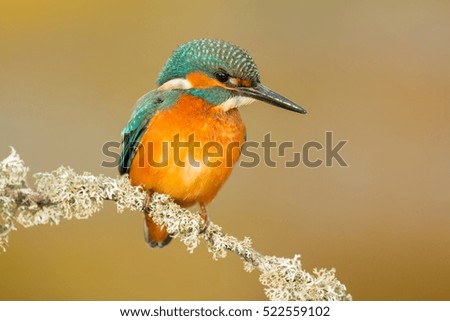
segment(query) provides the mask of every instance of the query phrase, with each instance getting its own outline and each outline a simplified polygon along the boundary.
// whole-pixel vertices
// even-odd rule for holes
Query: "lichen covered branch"
[[[50,173],[35,173],[35,188],[30,188],[26,181],[28,169],[13,148],[11,154],[0,163],[0,248],[6,250],[10,232],[16,230],[16,226],[30,227],[42,224],[57,224],[64,219],[84,219],[101,210],[105,201],[114,201],[118,212],[122,212],[126,209],[142,212],[146,194],[138,187],[131,186],[127,177],[111,178],[102,175],[96,176],[89,173],[77,174],[69,167],[61,167]],[[206,231],[202,232],[203,222],[198,213],[193,213],[179,206],[167,195],[154,193],[147,210],[152,218],[157,224],[164,225],[172,235],[186,245],[188,251],[193,252],[203,239],[214,260],[226,257],[229,252],[235,253],[243,259],[245,270],[249,272],[256,269],[260,271],[260,281],[268,298],[272,300],[350,300],[351,296],[347,293],[346,288],[335,276],[335,270],[314,269],[312,274],[303,270],[299,255],[289,258],[281,258],[273,256],[266,256],[254,250],[250,238],[240,240],[223,232],[219,226],[210,221]]]

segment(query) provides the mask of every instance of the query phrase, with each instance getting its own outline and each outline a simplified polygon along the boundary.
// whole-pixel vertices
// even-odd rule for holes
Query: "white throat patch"
[[[231,109],[250,104],[256,100],[254,99],[249,97],[239,96],[235,96],[231,98],[230,98],[218,106],[219,107],[224,111],[226,112]]]
[[[175,78],[177,79],[172,79],[166,82],[159,87],[158,88],[157,90],[160,91],[170,90],[177,89],[189,89],[193,88],[191,82],[190,84],[189,80],[182,78]]]

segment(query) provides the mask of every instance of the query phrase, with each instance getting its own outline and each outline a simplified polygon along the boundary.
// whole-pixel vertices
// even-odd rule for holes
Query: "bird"
[[[306,110],[295,103],[270,89],[261,83],[258,69],[253,59],[247,51],[238,46],[222,40],[203,38],[189,41],[177,47],[164,65],[157,78],[157,88],[143,95],[137,102],[129,120],[122,132],[122,149],[118,166],[120,175],[128,174],[131,185],[140,186],[147,192],[147,202],[154,192],[168,195],[182,207],[189,207],[199,203],[202,218],[207,227],[208,215],[206,207],[215,197],[231,173],[234,166],[238,160],[246,137],[246,128],[237,108],[251,103],[257,100],[301,114],[306,114]],[[165,227],[157,225],[149,215],[144,215],[144,239],[151,248],[161,248],[169,244],[172,238]]]

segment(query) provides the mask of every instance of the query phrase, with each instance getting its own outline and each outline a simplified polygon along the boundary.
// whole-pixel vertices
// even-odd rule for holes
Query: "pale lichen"
[[[18,189],[26,190],[26,176],[29,170],[19,156],[12,146],[10,155],[1,162],[0,163],[0,191],[13,190],[20,190]],[[16,209],[16,202],[14,198],[0,193],[0,247],[4,252],[8,244],[9,234],[11,231],[16,229],[14,225]]]
[[[30,227],[42,224],[57,224],[64,219],[86,219],[102,209],[105,201],[115,201],[118,213],[128,209],[135,211],[143,211],[147,195],[141,188],[130,185],[128,177],[111,178],[100,175],[96,176],[86,172],[80,175],[67,167],[61,167],[50,173],[40,173],[35,175],[35,189],[29,188],[26,181],[28,169],[13,148],[11,154],[0,163],[0,246],[4,251],[9,241],[9,233],[16,229],[15,223],[25,227]],[[281,258],[273,256],[265,256],[253,249],[251,239],[247,237],[240,240],[223,232],[221,227],[210,221],[204,232],[204,223],[199,214],[191,212],[179,206],[167,195],[154,193],[145,210],[158,225],[165,226],[171,235],[186,245],[188,251],[193,252],[203,239],[214,260],[225,258],[228,252],[232,252],[240,256],[244,263],[244,270],[250,272],[256,269],[261,272],[260,281],[264,288],[265,293],[270,300],[350,300],[351,296],[347,292],[346,287],[336,278],[334,269],[314,269],[312,274],[303,270],[299,255],[289,258]]]

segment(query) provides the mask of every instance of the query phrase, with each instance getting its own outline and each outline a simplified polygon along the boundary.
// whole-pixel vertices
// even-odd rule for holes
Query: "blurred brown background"
[[[6,157],[13,145],[33,172],[54,170],[60,165],[70,165],[79,172],[87,171],[115,176],[117,170],[101,168],[101,145],[108,140],[118,140],[136,99],[154,87],[158,72],[177,45],[198,37],[220,38],[240,45],[249,51],[259,66],[263,82],[308,109],[307,116],[290,113],[259,102],[242,109],[249,139],[260,140],[268,130],[276,140],[293,140],[298,150],[306,141],[324,142],[325,131],[333,131],[335,139],[349,139],[341,153],[350,167],[291,168],[259,166],[253,169],[237,168],[210,208],[211,219],[233,235],[253,238],[255,248],[266,254],[291,257],[296,253],[302,254],[305,268],[335,267],[339,278],[356,300],[450,300],[450,40],[450,5],[448,1],[339,1],[242,2],[64,1],[2,1],[0,13],[0,159]],[[116,214],[111,203],[88,221],[65,221],[58,227],[43,226],[11,233],[9,249],[0,255],[0,299],[68,300],[256,300],[265,299],[256,271],[250,274],[243,271],[241,261],[234,255],[214,263],[203,244],[191,256],[177,240],[163,250],[149,250],[143,240],[141,215],[137,213]]]

